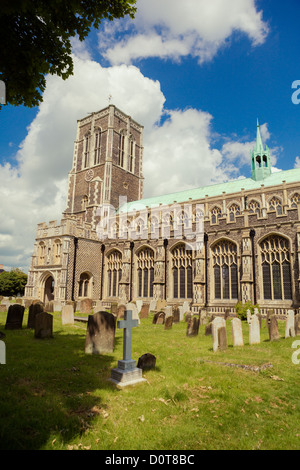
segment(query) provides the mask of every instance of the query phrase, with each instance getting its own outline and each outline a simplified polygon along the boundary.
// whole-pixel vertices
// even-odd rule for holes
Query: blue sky
[[[16,266],[28,268],[34,240],[36,223],[60,218],[60,214],[65,207],[67,176],[71,166],[77,119],[107,106],[109,93],[114,104],[145,126],[144,137],[144,161],[145,197],[250,176],[250,153],[256,134],[256,118],[260,122],[263,139],[271,149],[274,170],[286,170],[300,165],[300,105],[292,103],[292,83],[300,78],[299,48],[300,44],[300,0],[287,0],[283,3],[272,0],[184,0],[138,0],[138,13],[134,22],[128,19],[102,24],[100,31],[92,31],[85,43],[74,40],[75,73],[73,79],[64,82],[56,77],[48,77],[43,103],[35,109],[7,106],[0,111],[1,132],[0,149],[0,193],[6,202],[0,210],[2,225],[0,229],[0,262],[7,267]],[[166,185],[165,174],[170,174]]]

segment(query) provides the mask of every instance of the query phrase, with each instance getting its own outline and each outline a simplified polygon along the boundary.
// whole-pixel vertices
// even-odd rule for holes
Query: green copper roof
[[[204,199],[207,195],[208,197],[221,196],[224,191],[227,194],[239,193],[243,188],[245,191],[250,190],[259,189],[262,184],[266,187],[276,185],[280,185],[284,180],[287,183],[300,182],[300,168],[297,169],[289,170],[272,173],[262,181],[256,181],[251,178],[247,178],[235,180],[224,183],[201,187],[202,188],[191,189],[179,192],[144,199],[127,203],[122,206],[119,210],[119,212],[128,212],[136,210],[139,211],[148,206],[149,208],[161,205],[171,205],[175,201],[178,203],[188,202],[190,198],[192,200]]]

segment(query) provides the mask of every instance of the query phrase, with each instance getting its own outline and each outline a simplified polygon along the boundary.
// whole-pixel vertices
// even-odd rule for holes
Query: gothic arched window
[[[129,142],[129,146],[128,165],[128,169],[130,172],[134,172],[134,168],[135,152],[135,141],[132,135],[130,135]]]
[[[232,300],[230,299],[238,300],[238,276],[237,253],[237,246],[233,243],[229,241],[223,240],[212,247],[211,251],[212,253],[212,261],[214,276],[214,293],[215,299],[225,299]]]
[[[280,199],[274,196],[270,201],[269,204],[269,211],[275,211],[276,213],[276,215],[281,215],[283,214],[283,210],[282,203]]]
[[[116,250],[108,255],[107,260],[107,293],[108,297],[117,297],[119,293],[119,283],[121,279],[122,271],[122,254]]]
[[[87,273],[82,273],[80,276],[78,291],[78,297],[89,297],[90,295],[90,291],[89,293],[90,288],[90,284],[91,276]]]
[[[235,203],[231,205],[228,210],[229,217],[229,221],[232,222],[234,222],[236,220],[236,216],[239,215],[241,215],[240,207],[236,204]]]
[[[186,245],[182,243],[182,244],[176,246],[171,253],[172,253],[172,263],[173,285],[173,298],[187,299],[193,297],[193,280],[192,257],[192,251],[187,249],[186,250]]]
[[[218,207],[214,207],[211,211],[211,223],[213,224],[217,224],[222,215],[221,209]]]
[[[121,130],[119,138],[119,147],[118,164],[119,166],[124,167],[125,161],[125,131],[123,130]]]
[[[145,297],[149,298],[153,297],[153,292],[154,270],[154,252],[150,248],[146,248],[139,251],[137,255],[137,272],[138,288],[137,297]]]
[[[94,165],[96,165],[100,164],[101,154],[101,129],[99,128],[97,128],[95,132],[95,136],[94,155]]]
[[[89,165],[89,159],[90,141],[90,133],[89,133],[85,135],[84,140],[84,154],[83,158],[84,168],[87,168]]]
[[[294,193],[290,200],[291,202],[291,208],[297,208],[297,207],[300,202],[300,197],[299,193],[295,193],[295,195]]]
[[[259,202],[255,200],[251,200],[248,205],[249,214],[257,214],[259,217],[261,214],[261,209],[260,204]]]
[[[291,269],[290,252],[288,240],[280,236],[272,235],[262,241],[260,245],[261,254],[264,300],[292,300],[292,290]]]

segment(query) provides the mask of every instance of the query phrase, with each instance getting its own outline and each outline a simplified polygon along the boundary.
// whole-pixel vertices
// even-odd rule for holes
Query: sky
[[[126,18],[109,22],[102,22],[98,30],[93,30],[83,43],[74,37],[72,44],[74,75],[65,81],[55,76],[48,76],[42,103],[34,108],[3,106],[0,112],[0,262],[6,270],[16,267],[28,272],[38,222],[60,221],[62,212],[66,207],[66,197],[68,173],[71,169],[77,120],[108,106],[109,101],[144,126],[144,157],[143,172],[145,180],[144,197],[155,196],[251,176],[250,153],[255,144],[257,118],[260,125],[263,142],[270,147],[273,171],[280,171],[300,167],[300,27],[300,0],[288,0],[282,2],[268,0],[138,0],[135,19]]]

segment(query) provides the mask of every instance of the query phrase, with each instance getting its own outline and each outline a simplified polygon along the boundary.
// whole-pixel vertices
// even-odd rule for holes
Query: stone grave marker
[[[118,367],[111,370],[111,376],[110,380],[118,386],[123,387],[146,381],[142,376],[142,369],[136,367],[136,361],[132,359],[132,329],[138,326],[138,320],[132,318],[132,311],[126,309],[124,319],[117,322],[117,327],[124,330],[123,337],[123,359],[118,362]]]
[[[287,314],[287,316],[285,326],[285,338],[292,337],[296,336],[295,335],[295,317],[294,312],[293,310],[289,310]]]
[[[68,324],[73,325],[74,323],[74,310],[72,305],[66,305],[62,307],[62,325],[64,325]]]
[[[137,367],[143,370],[148,369],[154,369],[156,364],[156,357],[152,354],[150,353],[146,353],[139,358],[138,361]]]
[[[161,310],[167,306],[167,304],[166,300],[158,299],[157,301],[157,305],[156,307],[157,311],[163,311]]]
[[[1,303],[0,308],[0,312],[6,312],[7,310],[7,309],[6,305],[2,305]]]
[[[260,342],[260,326],[259,319],[257,315],[252,315],[250,324],[249,325],[249,345],[261,343]]]
[[[124,318],[124,314],[126,309],[126,305],[124,304],[119,304],[118,306],[117,315],[117,319],[122,319]]]
[[[207,322],[207,314],[206,310],[204,310],[200,309],[199,316],[200,321],[200,325],[205,325]]]
[[[174,318],[173,319],[174,323],[179,323],[180,321],[180,311],[178,307],[176,306],[175,306],[172,313]]]
[[[149,311],[151,312],[156,311],[157,306],[156,308],[157,301],[154,299],[153,298],[150,302],[150,304]]]
[[[242,324],[241,320],[238,318],[233,318],[231,321],[232,336],[233,342],[233,346],[242,346],[244,345],[243,341]]]
[[[188,301],[184,301],[183,304],[183,312],[184,314],[189,311],[190,311],[190,305]]]
[[[60,300],[54,300],[53,303],[53,311],[56,312],[61,312],[62,310],[62,305]]]
[[[154,315],[152,323],[155,324],[164,324],[165,320],[165,316],[166,316],[165,312],[161,311],[159,312],[158,312]]]
[[[225,326],[218,328],[217,332],[218,334],[218,349],[221,350],[226,350],[227,348],[227,341],[226,326]]]
[[[140,316],[141,320],[143,318],[148,318],[149,312],[150,304],[143,304],[140,311]]]
[[[6,320],[5,329],[13,330],[16,329],[21,329],[22,327],[23,318],[24,314],[25,307],[19,304],[13,304],[9,306]]]
[[[79,311],[82,313],[88,313],[88,314],[92,313],[92,300],[88,298],[85,298],[80,301]]]
[[[143,304],[143,300],[139,299],[135,301],[137,302],[136,303],[138,314],[140,314]]]
[[[29,308],[28,320],[27,324],[27,328],[31,328],[34,329],[35,327],[35,321],[36,315],[44,311],[44,306],[42,302],[35,302],[37,303],[32,303]]]
[[[219,339],[219,337],[218,330],[221,328],[225,328],[225,337],[226,335],[226,323],[225,319],[220,317],[217,317],[213,320],[212,325],[212,333],[213,347],[213,351],[216,352],[219,348],[219,340],[221,337],[222,344],[222,348],[224,345],[224,332],[223,330]],[[226,343],[227,345],[227,341],[226,339]]]
[[[205,336],[208,336],[212,334],[212,322],[210,322],[206,325],[205,330]]]
[[[188,323],[192,317],[192,313],[190,312],[185,312],[184,317],[185,322],[186,322]]]
[[[172,315],[170,315],[165,318],[165,324],[164,322],[165,326],[164,329],[167,330],[171,329],[173,324],[173,322],[174,320]]]
[[[42,313],[37,313],[35,317],[35,338],[42,339],[52,338],[53,336],[53,317],[54,316],[49,313],[45,312],[40,312]]]
[[[111,305],[111,314],[112,314],[117,317],[118,311],[118,303],[114,302],[112,302]]]
[[[131,310],[132,312],[132,319],[134,320],[138,320],[138,324],[140,324],[140,320],[136,304],[132,302],[126,304],[126,310]]]
[[[193,317],[192,316],[188,322],[186,334],[186,336],[197,336],[199,331],[200,319],[196,316]]]
[[[114,348],[116,321],[115,316],[111,313],[103,311],[88,316],[88,320],[85,344],[85,354],[97,354],[108,353],[113,352]]]
[[[274,341],[279,339],[278,324],[278,322],[275,314],[269,316],[268,323],[269,337],[270,341]]]
[[[247,321],[249,325],[251,322],[251,317],[252,317],[250,309],[248,309],[247,312]]]

